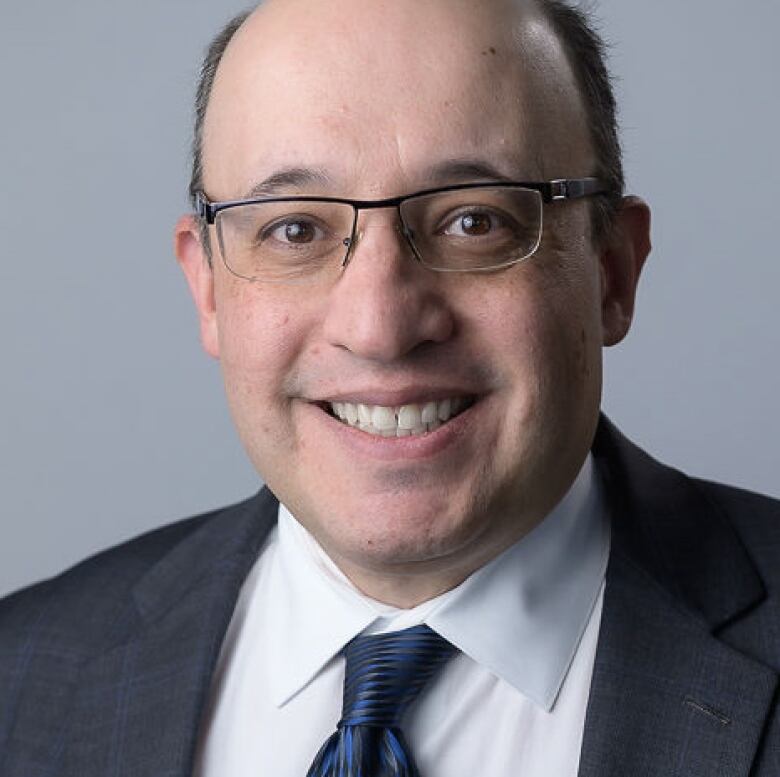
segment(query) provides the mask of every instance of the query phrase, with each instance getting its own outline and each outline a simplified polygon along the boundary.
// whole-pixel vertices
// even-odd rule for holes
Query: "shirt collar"
[[[280,503],[278,545],[272,572],[276,606],[271,608],[266,625],[277,636],[270,656],[273,700],[280,707],[303,689],[325,665],[336,658],[346,643],[362,632],[395,631],[424,622],[478,663],[549,712],[553,706],[599,594],[606,570],[609,548],[609,528],[598,478],[590,454],[571,488],[550,514],[530,533],[450,591],[407,611],[374,601],[357,590],[298,521]]]

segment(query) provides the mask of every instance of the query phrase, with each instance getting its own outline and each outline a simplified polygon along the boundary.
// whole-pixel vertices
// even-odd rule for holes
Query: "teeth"
[[[422,407],[421,416],[422,423],[427,424],[433,423],[438,420],[438,408],[436,402],[428,402]]]
[[[371,422],[373,426],[380,430],[393,430],[394,433],[398,425],[394,410],[391,408],[380,406],[374,406],[371,415]]]
[[[358,409],[354,404],[348,403],[341,403],[343,408],[344,414],[349,425],[353,426],[357,424],[359,417]]]
[[[420,409],[415,405],[403,405],[398,412],[398,427],[403,430],[412,430],[422,425]]]
[[[437,402],[433,401],[421,404],[410,404],[397,407],[372,406],[347,402],[335,402],[330,404],[333,414],[345,423],[354,426],[370,434],[386,437],[402,437],[419,435],[433,431],[461,411],[466,406],[462,398],[448,398]]]

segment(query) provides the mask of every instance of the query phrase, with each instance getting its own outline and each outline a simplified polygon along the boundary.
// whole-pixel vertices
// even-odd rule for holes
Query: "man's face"
[[[307,286],[253,283],[231,275],[222,264],[212,229],[213,274],[189,241],[178,250],[199,306],[205,348],[220,359],[231,410],[245,446],[267,484],[354,580],[364,575],[450,575],[454,583],[532,528],[565,493],[586,456],[597,418],[601,377],[601,348],[605,335],[603,257],[591,246],[588,204],[583,201],[545,206],[543,243],[533,258],[505,270],[482,273],[437,273],[420,266],[399,234],[394,209],[361,212],[359,242],[345,270],[331,284]],[[206,119],[204,188],[212,200],[236,199],[273,175],[292,169],[316,172],[313,181],[282,185],[279,194],[387,198],[435,186],[492,179],[536,180],[592,175],[593,159],[573,79],[549,28],[514,2],[475,4],[456,0],[397,0],[393,2],[276,0],[264,5],[235,36],[220,66]],[[329,412],[333,402],[395,409],[451,400],[465,408],[433,432],[399,438],[378,437],[348,426]]]

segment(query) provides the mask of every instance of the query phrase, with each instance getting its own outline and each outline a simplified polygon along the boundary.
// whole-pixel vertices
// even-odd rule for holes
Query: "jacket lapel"
[[[756,607],[764,597],[764,588],[746,552],[723,515],[682,475],[659,464],[630,444],[604,419],[594,446],[594,454],[607,484],[612,515],[612,546],[599,639],[581,753],[579,777],[672,776],[699,777],[748,777],[777,685],[775,672],[735,651],[713,636],[719,627]]]
[[[67,749],[62,758],[62,773],[71,777],[138,777],[150,775],[184,777],[191,774],[201,716],[208,697],[211,677],[241,586],[276,518],[277,502],[266,489],[253,500],[205,524],[155,565],[135,587],[133,603],[117,618],[128,637],[89,662],[78,679],[71,718]]]
[[[680,609],[646,574],[623,556],[614,553],[609,568],[599,642],[590,694],[580,766],[580,777],[683,777],[748,777],[777,683],[776,674],[722,644],[709,634],[705,624]]]

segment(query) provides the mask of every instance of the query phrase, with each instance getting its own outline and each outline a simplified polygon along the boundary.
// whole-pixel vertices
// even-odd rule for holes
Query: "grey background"
[[[192,304],[171,252],[171,226],[185,206],[191,98],[199,60],[212,33],[245,3],[230,0],[136,0],[130,3],[0,0],[0,66],[4,75],[0,108],[0,331],[4,335],[0,400],[0,594],[56,572],[94,551],[173,519],[243,498],[260,484],[231,429],[217,366],[200,352]],[[651,452],[688,471],[780,496],[780,365],[778,221],[778,97],[780,1],[739,2],[714,0],[601,0],[600,13],[618,83],[630,191],[644,195],[654,208],[654,252],[640,288],[636,323],[627,343],[607,353],[604,408],[619,425]]]

